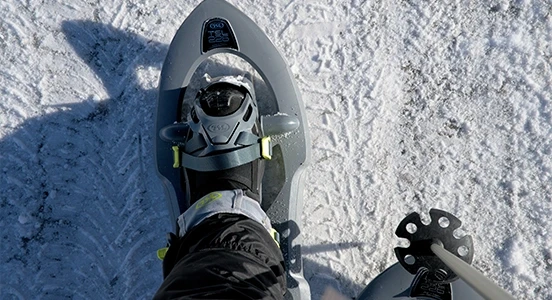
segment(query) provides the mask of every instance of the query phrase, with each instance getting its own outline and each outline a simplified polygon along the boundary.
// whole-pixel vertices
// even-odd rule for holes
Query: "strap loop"
[[[261,156],[263,159],[270,160],[272,155],[272,151],[271,140],[270,136],[266,136],[268,137],[263,137],[261,141]]]

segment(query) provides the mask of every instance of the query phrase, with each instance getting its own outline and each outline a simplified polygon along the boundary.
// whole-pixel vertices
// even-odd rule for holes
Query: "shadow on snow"
[[[157,90],[142,88],[136,70],[140,68],[160,68],[169,46],[109,26],[89,21],[74,20],[62,22],[62,30],[69,44],[103,84],[110,99],[95,102],[92,97],[80,103],[58,106],[58,112],[27,120],[10,135],[0,140],[0,163],[2,170],[0,181],[0,223],[4,229],[0,249],[4,255],[0,269],[1,277],[0,294],[23,298],[52,297],[109,298],[138,298],[155,293],[162,280],[161,265],[155,255],[155,250],[164,245],[165,232],[170,229],[163,190],[155,172],[153,155],[154,125]],[[362,287],[350,280],[334,273],[330,268],[305,259],[305,273],[311,282],[311,292],[314,298],[318,298],[329,284],[339,289],[336,278],[347,290],[341,289],[346,295],[358,292]],[[313,246],[304,248],[305,253],[332,250],[336,247]],[[213,76],[241,71],[233,68],[219,67],[214,72]]]

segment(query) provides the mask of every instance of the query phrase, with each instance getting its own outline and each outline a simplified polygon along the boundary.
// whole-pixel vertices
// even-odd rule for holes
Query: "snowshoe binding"
[[[156,161],[158,173],[166,191],[171,221],[176,232],[176,220],[190,205],[208,191],[241,188],[252,198],[258,200],[272,222],[272,227],[280,233],[280,244],[286,264],[288,291],[286,299],[310,299],[310,288],[303,276],[301,253],[301,222],[304,170],[310,160],[310,142],[304,108],[300,95],[287,64],[279,52],[256,24],[236,8],[222,0],[205,0],[191,13],[180,27],[172,41],[161,73],[156,121]],[[193,103],[183,103],[193,75],[200,64],[212,55],[220,53],[233,54],[247,61],[260,75],[273,95],[274,100],[256,98],[251,76],[226,76],[211,78],[207,75],[205,84],[194,98]],[[273,107],[273,111],[262,111],[262,101],[273,101],[266,107]],[[185,118],[181,113],[183,105],[191,107]],[[205,182],[219,185],[205,187]]]
[[[188,122],[169,125],[161,129],[160,136],[163,140],[179,145],[174,150],[181,161],[176,164],[185,167],[186,181],[180,184],[188,184],[183,188],[190,191],[189,199],[191,204],[211,191],[241,189],[245,191],[248,196],[260,202],[262,190],[261,185],[264,169],[264,159],[270,158],[269,137],[263,138],[255,95],[250,80],[242,76],[236,77],[227,76],[213,79],[207,76],[207,86],[201,89],[196,96],[188,117]]]

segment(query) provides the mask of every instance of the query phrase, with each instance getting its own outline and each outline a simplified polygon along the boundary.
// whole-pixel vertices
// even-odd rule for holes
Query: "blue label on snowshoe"
[[[219,48],[229,48],[233,49],[238,50],[238,44],[232,29],[228,21],[220,18],[215,18],[209,20],[205,22],[203,29],[202,40],[202,52],[205,53],[211,50]]]

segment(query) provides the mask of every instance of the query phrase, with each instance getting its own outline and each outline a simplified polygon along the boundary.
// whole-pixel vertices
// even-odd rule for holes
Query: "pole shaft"
[[[487,299],[498,300],[516,300],[512,296],[470,265],[460,259],[448,251],[438,244],[432,244],[431,247],[432,252],[437,256],[451,269],[469,285],[482,296]]]

